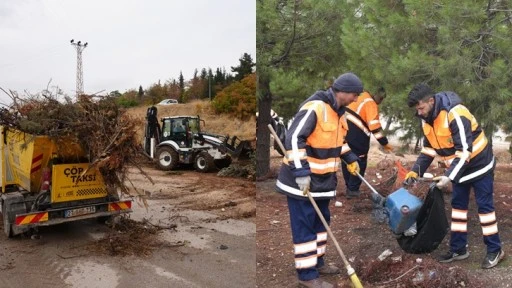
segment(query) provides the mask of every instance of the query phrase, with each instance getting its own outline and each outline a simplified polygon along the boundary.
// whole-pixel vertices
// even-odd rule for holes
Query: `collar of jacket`
[[[333,90],[331,89],[333,88],[330,88],[326,91],[320,91],[323,92],[326,94],[327,99],[323,99],[321,100],[329,104],[333,110],[337,112],[340,117],[345,113],[345,106],[341,106],[340,108],[337,108],[337,103],[335,99],[335,95]]]
[[[299,107],[302,107],[305,103],[316,100],[319,100],[329,104],[332,109],[337,112],[338,116],[341,117],[345,112],[345,106],[341,106],[340,108],[336,108],[337,105],[334,93],[331,87],[327,90],[321,90],[317,91],[311,96],[302,103]]]
[[[434,94],[434,102],[435,100],[434,106],[427,117],[421,117],[416,111],[416,116],[421,119],[426,121],[428,124],[433,125],[433,122],[437,117],[442,110],[449,111],[454,107],[462,103],[461,98],[454,92],[448,91],[445,91]]]

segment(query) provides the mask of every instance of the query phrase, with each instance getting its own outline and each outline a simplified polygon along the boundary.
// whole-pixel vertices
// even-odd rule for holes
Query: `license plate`
[[[66,210],[65,213],[65,217],[68,218],[82,215],[95,213],[96,211],[96,207],[94,206],[89,206],[91,207],[86,207],[74,209]]]

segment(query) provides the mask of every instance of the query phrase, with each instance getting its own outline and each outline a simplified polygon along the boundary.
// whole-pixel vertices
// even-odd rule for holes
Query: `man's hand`
[[[307,190],[309,190],[310,186],[311,179],[309,175],[307,176],[296,177],[296,179],[295,180],[299,187],[299,189],[303,191],[304,192]]]
[[[394,152],[392,151],[394,150],[393,146],[388,143],[389,144],[387,144],[383,146],[383,150],[388,153]]]
[[[449,177],[445,176],[437,176],[439,177],[435,177],[431,180],[436,181],[437,181],[436,186],[437,187],[440,189],[444,189],[448,187],[448,186],[451,181]]]
[[[418,175],[416,172],[412,171],[411,171],[406,174],[405,179],[403,183],[405,186],[409,186],[414,184],[416,181],[417,183]]]
[[[358,162],[359,161],[355,161],[347,165],[347,168],[348,172],[355,176],[360,172],[360,168]]]

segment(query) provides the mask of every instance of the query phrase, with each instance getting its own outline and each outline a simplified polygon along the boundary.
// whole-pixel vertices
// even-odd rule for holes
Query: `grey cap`
[[[350,93],[355,93],[359,94],[363,92],[363,84],[361,80],[354,74],[349,72],[350,73],[345,73],[339,76],[334,82],[332,86],[335,89],[339,91]]]

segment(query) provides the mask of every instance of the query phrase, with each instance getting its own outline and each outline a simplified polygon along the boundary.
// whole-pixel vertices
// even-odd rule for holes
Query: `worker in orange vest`
[[[364,176],[367,165],[368,152],[370,147],[370,138],[372,134],[383,147],[386,152],[392,152],[393,148],[389,143],[387,137],[383,134],[382,127],[379,118],[379,112],[378,105],[383,101],[386,96],[385,90],[381,87],[375,95],[371,95],[368,91],[364,91],[359,96],[356,101],[347,106],[347,110],[346,117],[349,128],[346,140],[350,148],[359,158],[360,175]],[[342,169],[346,187],[346,196],[348,199],[359,197],[360,193],[359,189],[362,181],[358,176],[350,173],[347,169],[347,165],[342,162]]]
[[[478,209],[478,214],[482,230],[483,240],[487,248],[481,267],[487,269],[494,267],[503,259],[505,254],[502,248],[498,230],[498,221],[495,213],[493,196],[494,170],[496,164],[492,149],[483,130],[471,112],[462,103],[462,99],[455,93],[450,91],[434,92],[426,83],[419,83],[408,93],[408,106],[415,108],[417,117],[422,120],[422,129],[425,137],[422,150],[411,170],[406,176],[404,184],[409,185],[415,181],[424,174],[436,156],[440,156],[448,168],[443,175],[435,178],[437,187],[441,189],[452,183],[452,201],[450,250],[445,254],[440,256],[439,262],[446,263],[469,258],[469,253],[467,244],[468,232],[468,207],[471,189],[473,190]]]
[[[363,83],[354,73],[344,73],[337,78],[328,90],[321,90],[316,92],[302,103],[289,129],[286,134],[284,146],[286,150],[276,184],[276,191],[287,196],[294,249],[295,266],[301,287],[319,288],[324,287],[336,287],[329,283],[319,279],[320,274],[325,275],[341,273],[339,268],[324,261],[327,243],[327,232],[308,197],[308,191],[314,199],[327,223],[330,223],[329,201],[335,198],[338,181],[336,176],[340,166],[341,159],[348,163],[347,169],[354,174],[359,173],[358,157],[351,151],[345,140],[348,127],[345,118],[345,107],[356,99],[363,90]]]

